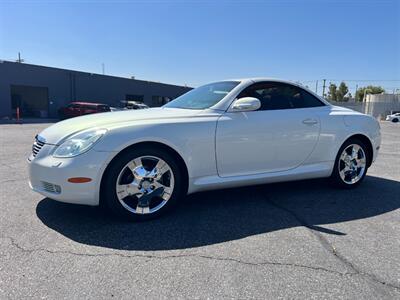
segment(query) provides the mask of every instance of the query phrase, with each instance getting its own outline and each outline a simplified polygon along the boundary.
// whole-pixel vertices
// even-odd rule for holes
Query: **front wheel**
[[[399,119],[395,118],[391,121],[394,123],[400,122],[399,121]]]
[[[108,170],[102,186],[102,199],[114,214],[132,221],[138,221],[156,218],[169,210],[185,193],[182,172],[174,156],[160,149],[147,147],[140,147],[140,148],[124,153],[115,160]]]
[[[336,186],[344,188],[353,188],[357,186],[361,183],[365,176],[367,171],[368,161],[368,154],[366,146],[360,140],[356,139],[350,139],[343,144],[340,149],[337,155],[333,172],[331,176],[331,180]]]

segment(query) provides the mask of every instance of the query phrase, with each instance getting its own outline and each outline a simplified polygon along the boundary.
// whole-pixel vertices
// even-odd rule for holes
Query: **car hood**
[[[56,123],[42,131],[39,135],[42,140],[47,144],[51,144],[58,145],[65,138],[80,131],[92,128],[106,128],[114,126],[121,123],[127,123],[147,120],[152,120],[184,118],[194,116],[202,111],[197,110],[166,108],[149,108],[151,109],[135,110],[127,110],[94,114],[73,118]]]

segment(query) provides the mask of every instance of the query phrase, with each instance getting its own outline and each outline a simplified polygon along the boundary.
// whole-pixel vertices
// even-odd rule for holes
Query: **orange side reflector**
[[[75,183],[86,183],[92,181],[92,179],[91,178],[81,177],[72,177],[74,178],[70,178],[69,177],[68,182]]]

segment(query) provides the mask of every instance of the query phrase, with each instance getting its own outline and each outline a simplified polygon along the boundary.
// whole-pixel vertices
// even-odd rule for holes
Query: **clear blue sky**
[[[400,0],[326,1],[321,0],[275,1],[71,1],[22,1],[4,2],[0,1],[0,59],[15,60],[19,50],[27,63],[52,66],[101,73],[103,62],[107,74],[128,77],[132,75],[142,79],[181,84],[196,85],[219,79],[258,76],[276,77],[300,81],[308,81],[325,78],[332,79],[381,79],[400,80]],[[382,82],[387,88],[400,87],[400,81]],[[310,82],[310,88],[316,84]]]

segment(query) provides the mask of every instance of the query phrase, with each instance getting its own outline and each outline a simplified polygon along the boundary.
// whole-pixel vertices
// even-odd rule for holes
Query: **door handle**
[[[314,125],[318,123],[318,122],[317,120],[308,118],[308,119],[303,120],[302,123],[308,125]]]

